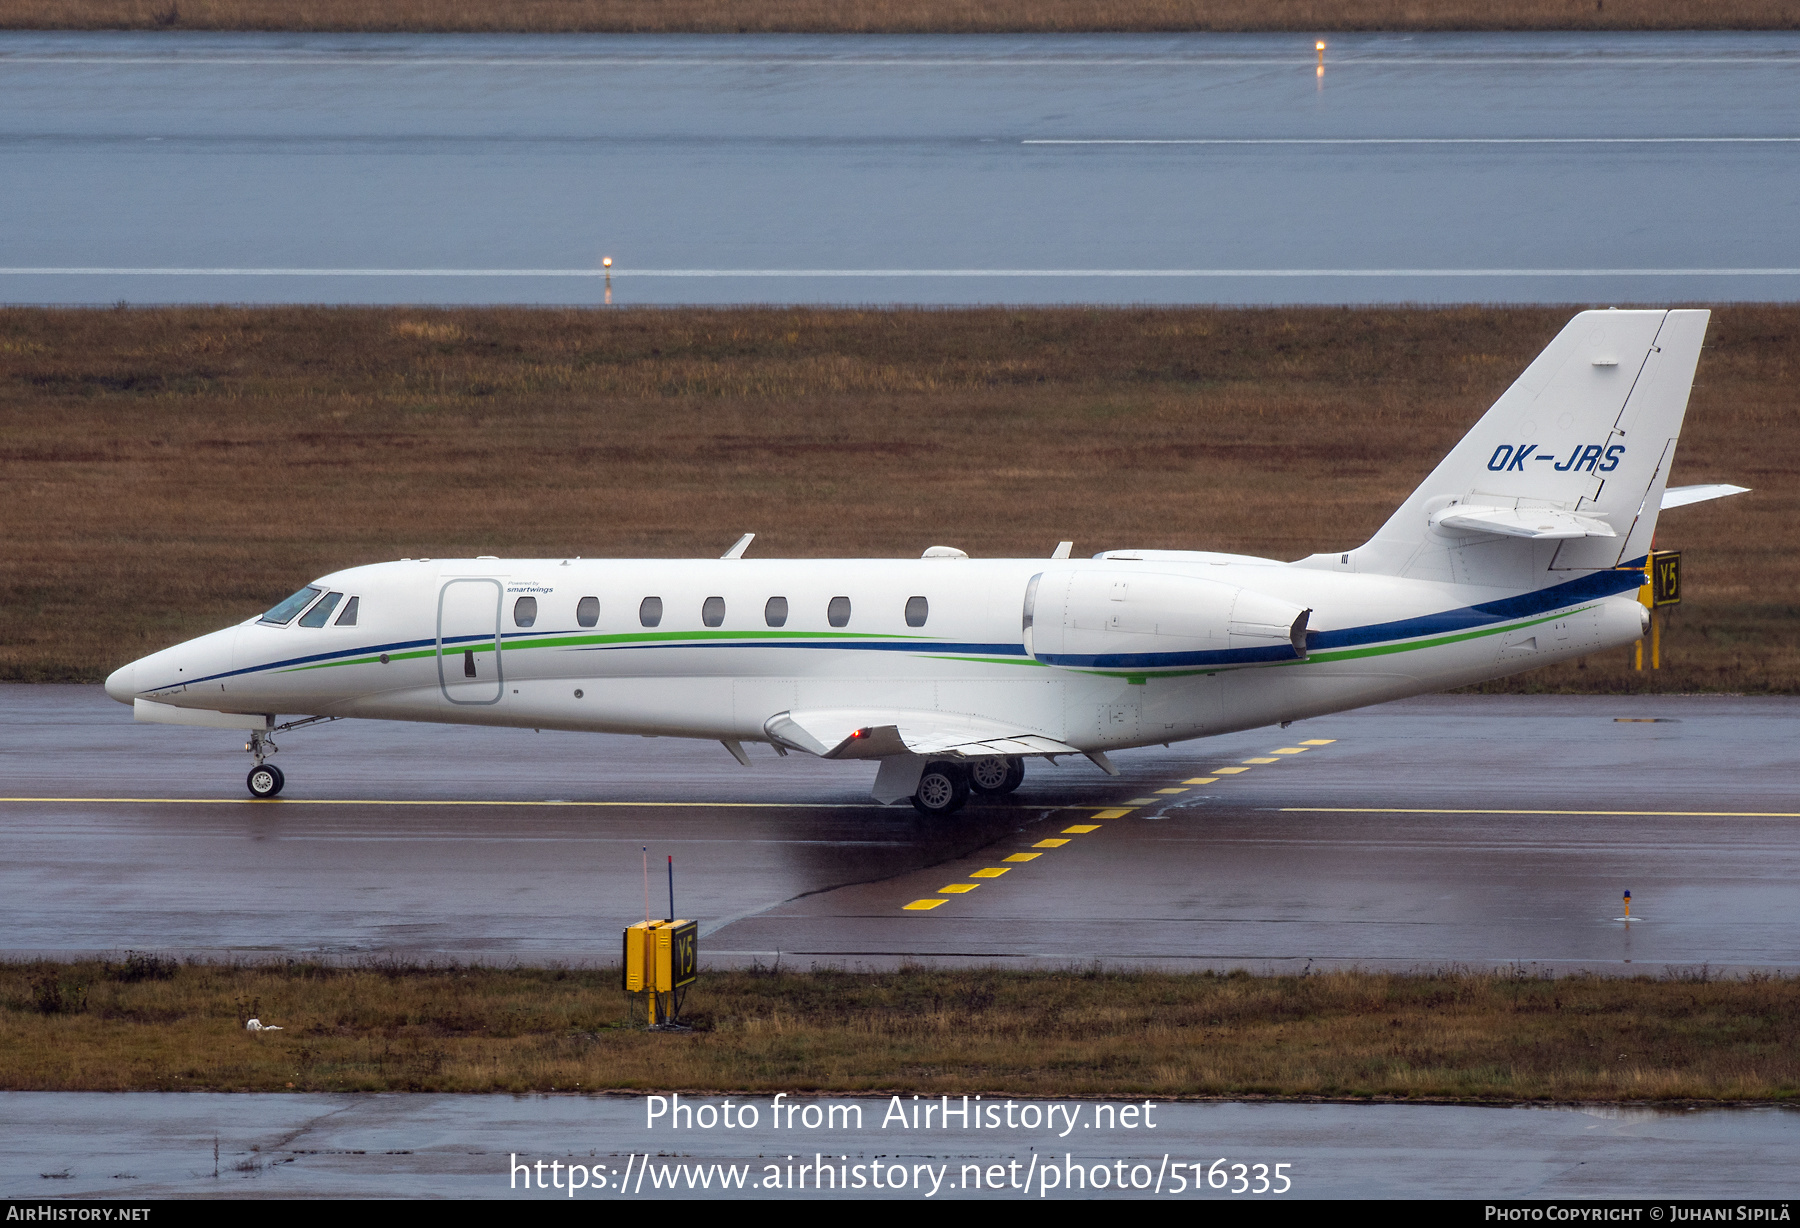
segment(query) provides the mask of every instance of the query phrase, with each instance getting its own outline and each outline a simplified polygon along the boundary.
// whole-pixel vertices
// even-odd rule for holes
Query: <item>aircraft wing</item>
[[[992,755],[1082,755],[1075,747],[1019,725],[977,716],[918,710],[832,709],[781,712],[766,721],[765,732],[778,743],[828,759],[877,759],[900,754],[933,755],[974,758]]]
[[[1730,484],[1711,484],[1665,488],[1660,505],[1660,511],[1743,493],[1748,493],[1750,489]]]

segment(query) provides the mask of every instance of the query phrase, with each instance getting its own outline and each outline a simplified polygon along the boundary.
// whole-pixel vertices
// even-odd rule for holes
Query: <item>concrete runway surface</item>
[[[1019,793],[939,821],[867,800],[873,769],[756,749],[748,770],[713,743],[348,721],[281,736],[288,788],[278,802],[250,802],[240,782],[250,763],[231,732],[138,725],[97,687],[0,685],[0,945],[15,953],[65,954],[133,948],[198,954],[613,962],[620,928],[644,913],[643,849],[649,848],[651,912],[667,911],[663,856],[674,854],[678,913],[701,919],[705,962],[885,967],[906,959],[1019,966],[1137,964],[1184,968],[1538,966],[1655,973],[1671,968],[1800,969],[1800,700],[1726,697],[1432,697],[1206,741],[1121,753],[1116,781],[1084,762],[1032,763]],[[1628,888],[1636,921],[1617,921]]]
[[[1800,290],[1800,34],[1338,34],[1318,76],[1311,38],[1291,35],[1052,36],[541,36],[4,32],[0,40],[0,302],[602,302],[599,260],[616,258],[612,302],[1622,302],[1794,300]]]
[[[0,1092],[0,1198],[308,1197],[638,1198],[1141,1198],[1270,1200],[1274,1198],[1721,1199],[1729,1202],[1790,1197],[1800,1111],[1785,1109],[1510,1108],[1402,1105],[1154,1103],[1126,1129],[1115,1102],[1095,1120],[1096,1102],[1013,1101],[1015,1128],[977,1131],[958,1126],[902,1129],[885,1099],[787,1101],[820,1106],[820,1122],[806,1129],[802,1107],[788,1127],[772,1129],[771,1096],[752,1097],[756,1128],[650,1129],[642,1098],[572,1096],[105,1094]],[[799,1188],[797,1168],[826,1160],[837,1188]],[[547,1162],[537,1189],[536,1161],[582,1165],[577,1191]],[[861,1105],[861,1129],[844,1113],[831,1126],[830,1107]],[[732,1166],[743,1185],[721,1190],[720,1165]],[[1210,1185],[1195,1186],[1219,1159],[1230,1161]],[[720,1098],[694,1098],[689,1106],[722,1108]],[[1277,1195],[1276,1164],[1292,1184]]]

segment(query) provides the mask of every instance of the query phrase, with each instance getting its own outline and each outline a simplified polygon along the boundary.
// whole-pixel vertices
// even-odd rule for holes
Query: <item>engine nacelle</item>
[[[1094,568],[1044,571],[1030,581],[1023,609],[1025,649],[1042,663],[1067,668],[1141,671],[1148,673],[1229,667],[1300,659],[1306,656],[1306,624],[1311,611],[1284,600],[1225,583],[1176,574]]]

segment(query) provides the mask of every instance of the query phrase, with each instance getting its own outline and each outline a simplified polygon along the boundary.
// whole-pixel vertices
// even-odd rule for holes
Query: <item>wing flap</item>
[[[995,755],[1042,755],[1081,754],[1075,747],[1036,731],[986,717],[930,711],[847,709],[780,712],[769,719],[764,730],[776,742],[827,759],[877,759],[899,754],[932,755],[973,758]]]

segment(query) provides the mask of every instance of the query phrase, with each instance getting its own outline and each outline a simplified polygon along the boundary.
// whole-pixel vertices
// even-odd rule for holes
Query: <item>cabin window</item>
[[[598,598],[594,596],[587,596],[580,599],[577,606],[576,617],[578,623],[581,627],[590,628],[597,625],[600,611],[600,603]]]
[[[359,596],[352,596],[345,605],[343,611],[335,621],[335,626],[355,626],[357,622],[360,598]]]
[[[299,626],[311,628],[322,628],[344,596],[341,592],[331,592],[310,609],[299,621]]]
[[[725,615],[725,600],[720,596],[712,596],[705,599],[702,610],[702,620],[704,625],[708,627],[718,627],[722,625]]]
[[[765,623],[771,627],[783,627],[788,619],[788,599],[782,596],[770,597],[765,606]]]
[[[905,608],[905,622],[910,627],[922,627],[926,624],[929,613],[929,608],[927,598],[923,596],[912,596],[907,600]]]
[[[532,596],[521,596],[515,603],[513,614],[513,620],[516,626],[523,628],[528,628],[534,625],[537,617],[538,607],[537,599]]]
[[[266,612],[259,621],[275,625],[286,625],[323,590],[310,586],[300,590]]]
[[[848,624],[851,614],[851,602],[847,596],[836,596],[831,599],[828,605],[828,621],[831,626],[841,628]]]
[[[663,603],[661,598],[657,596],[645,597],[640,605],[639,617],[641,625],[645,627],[655,627],[659,625],[663,614]]]

